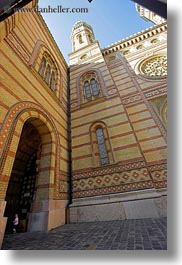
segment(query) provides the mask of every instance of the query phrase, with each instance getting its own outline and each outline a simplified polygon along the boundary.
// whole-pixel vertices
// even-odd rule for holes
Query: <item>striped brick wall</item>
[[[94,55],[90,55],[85,62],[79,62],[80,53],[86,52],[87,47],[70,55],[71,69],[71,111],[72,145],[72,158],[73,174],[72,178],[73,186],[73,198],[80,198],[111,194],[135,190],[157,188],[165,188],[167,177],[166,164],[167,158],[166,129],[162,120],[156,113],[151,103],[151,99],[157,97],[166,96],[166,79],[152,80],[136,74],[133,65],[143,58],[144,50],[147,55],[146,49],[137,53],[138,60],[135,55],[123,57],[117,50],[110,55],[104,50],[104,56],[103,58],[101,50],[96,49],[96,43],[92,49],[97,51]],[[111,147],[107,154],[112,153],[113,159],[109,165],[100,166],[99,154],[97,157],[97,163],[95,163],[93,152],[94,148],[91,138],[90,127],[97,122],[102,122],[106,125]],[[81,104],[81,87],[79,81],[80,76],[92,69],[101,74],[105,93],[103,97],[94,100],[85,104]],[[159,52],[164,51],[164,42],[153,45],[153,49]],[[148,48],[152,54],[151,47]],[[97,61],[94,56],[100,59]],[[112,56],[112,60],[107,60]]]
[[[44,225],[39,227],[44,230],[48,230],[54,227],[65,223],[65,208],[67,204],[68,196],[68,164],[69,160],[68,151],[68,132],[67,87],[68,78],[67,73],[68,67],[63,57],[45,23],[39,14],[32,12],[26,13],[17,13],[3,21],[0,26],[1,30],[0,45],[0,115],[0,200],[5,201],[7,189],[11,175],[21,135],[25,122],[30,122],[37,130],[41,138],[41,157],[39,165],[39,170],[36,189],[36,197],[32,212],[39,213],[39,225],[44,212],[48,213]],[[55,62],[58,71],[57,88],[54,93],[41,77],[38,72],[42,56],[44,51],[48,52]],[[35,218],[31,216],[30,226],[34,231],[35,227],[33,223]],[[3,217],[5,206],[0,213],[0,223]],[[0,231],[4,232],[5,227],[2,224]],[[27,6],[31,7],[32,3]]]

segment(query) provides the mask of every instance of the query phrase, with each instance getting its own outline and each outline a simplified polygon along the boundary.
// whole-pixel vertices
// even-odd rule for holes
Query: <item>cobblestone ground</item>
[[[167,250],[167,218],[159,218],[157,219],[143,219],[119,221],[99,222],[72,224],[63,226],[46,233],[42,232],[21,233],[5,235],[2,249],[7,250]]]

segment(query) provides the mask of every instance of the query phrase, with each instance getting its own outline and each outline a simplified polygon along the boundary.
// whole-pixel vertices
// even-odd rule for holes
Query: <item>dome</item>
[[[90,25],[83,21],[78,21],[73,25],[72,32],[73,34],[73,30],[74,31],[81,27],[87,28],[91,30],[92,31],[93,31],[92,27]]]

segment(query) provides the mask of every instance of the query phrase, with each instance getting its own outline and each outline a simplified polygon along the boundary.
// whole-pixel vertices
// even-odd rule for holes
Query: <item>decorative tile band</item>
[[[108,194],[113,194],[121,192],[127,192],[136,190],[140,190],[149,188],[153,188],[153,182],[151,181],[146,181],[144,182],[134,183],[130,184],[126,184],[118,186],[110,187],[105,187],[97,189],[80,191],[77,191],[73,193],[73,198],[77,198],[88,197],[96,196]],[[162,187],[162,182],[161,185]]]
[[[166,188],[167,186],[167,181],[161,181],[159,182],[154,182],[153,184],[155,188]]]
[[[167,163],[162,163],[164,164],[157,164],[149,166],[148,169],[151,173],[153,171],[167,169]]]
[[[151,172],[152,179],[155,181],[163,181],[167,179],[167,170],[163,170],[159,171],[155,171]]]
[[[78,174],[73,174],[72,179],[75,180],[87,178],[92,177],[100,176],[108,174],[116,173],[121,172],[128,170],[136,169],[145,167],[146,166],[144,161],[134,161],[131,163],[120,165],[116,165],[109,166],[105,168],[93,169],[89,171],[77,173]]]
[[[151,179],[149,174],[146,168],[142,168],[142,169],[127,171],[105,175],[103,176],[91,177],[86,179],[74,180],[73,185],[73,192],[80,191],[95,189],[106,187],[111,187],[120,185],[128,183],[132,183],[144,181],[150,181]]]

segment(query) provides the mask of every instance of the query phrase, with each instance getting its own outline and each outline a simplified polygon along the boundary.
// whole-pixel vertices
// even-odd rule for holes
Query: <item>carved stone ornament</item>
[[[158,56],[151,58],[147,59],[141,63],[140,67],[140,71],[141,73],[150,77],[163,77],[167,76],[167,57],[165,56]]]

